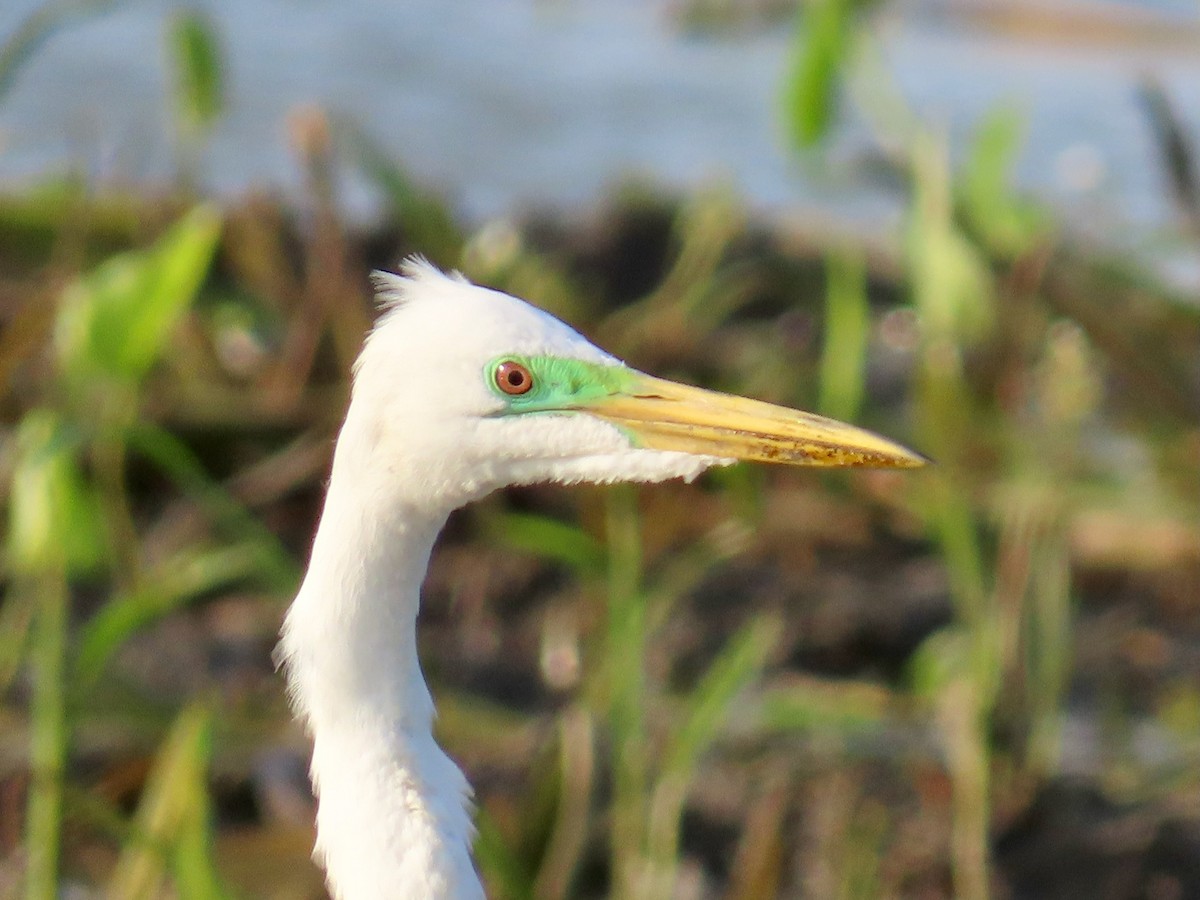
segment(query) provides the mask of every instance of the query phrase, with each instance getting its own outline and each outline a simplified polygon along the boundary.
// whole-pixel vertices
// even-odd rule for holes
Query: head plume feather
[[[415,296],[417,286],[443,282],[450,282],[460,284],[468,283],[467,279],[457,270],[452,270],[448,273],[443,272],[421,254],[415,254],[404,258],[399,267],[399,274],[382,270],[372,271],[371,276],[377,304],[386,312],[403,306]]]

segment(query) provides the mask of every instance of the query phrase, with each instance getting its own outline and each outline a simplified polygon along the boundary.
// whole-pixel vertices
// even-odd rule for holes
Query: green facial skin
[[[583,409],[613,395],[630,390],[636,382],[636,372],[621,365],[596,364],[573,359],[550,356],[527,357],[508,355],[491,360],[484,369],[484,377],[491,391],[506,403],[506,408],[496,414],[505,415],[539,412],[566,412]],[[519,363],[529,370],[533,385],[525,394],[511,395],[500,389],[496,381],[496,373],[499,365],[510,361]]]

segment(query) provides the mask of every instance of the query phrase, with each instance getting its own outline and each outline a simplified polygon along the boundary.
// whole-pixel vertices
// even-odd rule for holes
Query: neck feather
[[[314,744],[311,773],[318,800],[316,856],[324,864],[332,894],[340,900],[410,897],[473,899],[484,896],[469,856],[473,831],[469,811],[469,786],[458,768],[435,743],[432,734],[433,704],[417,660],[415,633],[420,587],[433,543],[446,518],[397,500],[343,460],[336,462],[308,573],[283,625],[281,649],[295,708],[310,730]]]

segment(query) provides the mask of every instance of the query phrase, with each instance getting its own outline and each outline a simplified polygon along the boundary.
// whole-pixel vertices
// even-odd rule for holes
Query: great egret
[[[415,633],[420,588],[435,539],[451,511],[502,486],[552,480],[568,483],[692,479],[709,467],[747,460],[821,466],[918,466],[923,458],[875,434],[810,414],[665,381],[629,368],[551,316],[514,297],[444,274],[422,260],[409,260],[400,276],[378,272],[375,283],[386,308],[355,364],[352,399],[335,451],[331,480],[305,580],[285,619],[280,648],[295,709],[313,737],[311,776],[318,802],[315,856],[324,864],[331,893],[339,900],[400,900],[404,898],[483,898],[483,890],[471,860],[470,788],[463,774],[432,738],[434,707],[417,659]]]

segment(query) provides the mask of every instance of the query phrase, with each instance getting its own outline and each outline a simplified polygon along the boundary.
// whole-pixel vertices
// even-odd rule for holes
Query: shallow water
[[[269,184],[294,192],[299,178],[286,136],[287,115],[300,104],[318,104],[363,126],[423,181],[441,188],[468,218],[479,219],[528,207],[583,210],[616,181],[634,175],[680,190],[721,178],[734,184],[754,208],[772,215],[818,210],[860,228],[890,222],[900,208],[885,187],[863,182],[851,165],[872,152],[866,132],[851,125],[836,138],[833,166],[799,165],[785,149],[778,120],[778,88],[789,42],[786,28],[711,37],[683,33],[663,3],[505,0],[260,0],[244,3],[200,2],[218,24],[228,58],[229,107],[202,161],[202,181],[220,193]],[[895,7],[880,24],[888,67],[910,104],[945,126],[958,147],[976,120],[996,103],[1011,102],[1028,115],[1028,139],[1019,170],[1020,182],[1060,209],[1075,228],[1165,261],[1181,281],[1200,284],[1200,266],[1182,239],[1137,91],[1138,79],[1149,72],[1163,83],[1194,135],[1200,136],[1200,39],[1200,9],[1178,2],[1075,4],[1067,8],[1115,21],[1152,22],[1152,29],[1128,28],[1128,40],[1059,33],[1006,33],[962,12],[979,6],[960,0],[949,18],[932,5]],[[163,25],[174,4],[161,0],[133,0],[56,32],[30,61],[0,106],[0,178],[10,184],[73,165],[108,181],[167,181],[173,172],[165,96]],[[8,34],[39,1],[8,0],[0,12],[0,34]],[[364,184],[350,183],[346,202],[360,215],[373,208]]]

